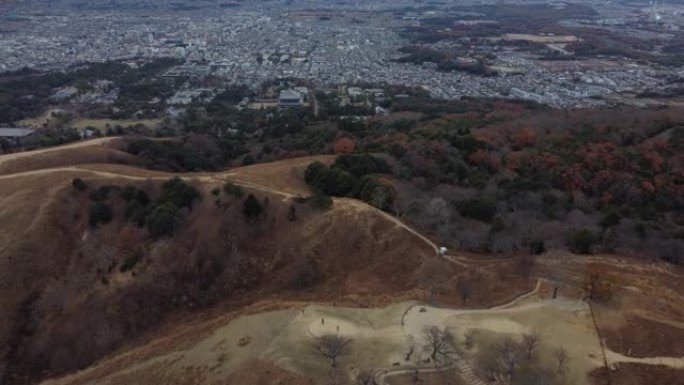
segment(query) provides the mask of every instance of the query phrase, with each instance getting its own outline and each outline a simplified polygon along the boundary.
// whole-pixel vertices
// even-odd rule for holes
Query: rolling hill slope
[[[428,310],[438,321],[455,327],[462,336],[468,326],[495,333],[553,327],[555,321],[586,348],[572,346],[578,379],[592,372],[600,385],[600,350],[586,305],[576,301],[581,297],[582,277],[586,263],[603,263],[624,279],[616,301],[594,308],[618,377],[630,373],[653,373],[656,362],[676,380],[682,372],[677,360],[683,355],[665,336],[684,337],[684,312],[675,305],[683,300],[682,271],[667,265],[655,265],[608,256],[583,257],[550,253],[539,259],[531,277],[516,276],[516,260],[450,255],[440,260],[430,239],[391,216],[355,199],[337,198],[330,209],[318,209],[301,199],[311,193],[303,180],[303,170],[311,161],[333,162],[329,156],[299,158],[211,173],[179,174],[184,182],[197,189],[201,197],[179,212],[177,229],[172,237],[156,237],[130,219],[122,187],[134,186],[155,201],[164,193],[164,183],[175,175],[139,168],[141,161],[116,149],[116,143],[97,140],[39,152],[0,157],[0,363],[0,379],[9,384],[30,384],[44,380],[57,384],[209,383],[224,384],[318,384],[326,374],[302,340],[319,331],[318,320],[327,317],[355,335],[366,354],[360,354],[347,369],[353,374],[362,363],[378,368],[392,366],[405,336],[421,328],[404,322],[404,316],[414,317],[415,300],[442,304]],[[93,226],[88,222],[95,196],[104,191],[113,216],[109,222]],[[243,214],[246,195],[254,194],[264,211],[252,219]],[[475,277],[470,298],[463,300],[457,284],[464,277]],[[444,307],[486,308],[508,302],[526,293],[530,293],[506,306],[468,314]],[[242,196],[221,191],[226,181],[242,188]],[[559,285],[565,301],[548,301],[554,285]],[[426,276],[425,267],[436,261],[440,274]],[[386,376],[388,383],[402,383],[402,375]],[[549,335],[548,341],[573,343],[566,338]],[[82,179],[87,188],[74,188],[74,178]],[[436,275],[444,278],[435,286]]]

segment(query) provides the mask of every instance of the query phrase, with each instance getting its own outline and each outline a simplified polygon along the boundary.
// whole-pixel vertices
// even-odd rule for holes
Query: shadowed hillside
[[[316,209],[304,202],[297,204],[291,195],[247,186],[252,175],[259,179],[259,169],[233,174],[246,185],[238,196],[212,190],[223,186],[224,176],[199,176],[186,182],[200,193],[190,206],[179,210],[177,230],[169,237],[153,237],[148,229],[126,219],[129,203],[124,199],[121,186],[135,186],[154,200],[164,193],[163,183],[170,177],[158,176],[153,179],[113,174],[129,168],[97,166],[100,170],[109,168],[110,172],[70,169],[30,172],[5,176],[0,187],[2,225],[0,232],[0,271],[3,293],[0,329],[11,382],[23,383],[41,373],[52,375],[80,368],[162,321],[171,313],[192,311],[222,302],[246,303],[259,296],[274,294],[313,299],[336,298],[342,300],[350,295],[376,296],[385,293],[403,293],[416,287],[413,274],[423,259],[432,256],[431,248],[369,207],[339,200],[329,211]],[[111,209],[111,221],[92,226],[92,208],[98,199]],[[253,217],[245,215],[243,200],[252,192],[262,207],[261,213]],[[78,177],[86,187],[78,188],[71,182]],[[16,165],[20,170],[34,165],[33,161]]]

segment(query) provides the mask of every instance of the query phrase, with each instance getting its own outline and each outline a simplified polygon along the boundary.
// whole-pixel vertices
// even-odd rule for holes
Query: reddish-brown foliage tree
[[[354,141],[348,138],[344,137],[339,139],[334,143],[333,147],[336,154],[346,154],[351,153],[354,151],[355,145]]]
[[[483,150],[479,149],[472,153],[469,157],[469,161],[476,165],[479,165],[484,163],[487,159],[487,152]]]
[[[596,301],[607,301],[612,297],[615,285],[614,281],[605,266],[597,263],[589,263],[586,267],[584,277],[583,288],[589,300]]]
[[[526,147],[533,146],[537,139],[537,134],[532,128],[526,127],[519,131],[514,134],[511,139],[512,139],[514,148],[518,149]]]

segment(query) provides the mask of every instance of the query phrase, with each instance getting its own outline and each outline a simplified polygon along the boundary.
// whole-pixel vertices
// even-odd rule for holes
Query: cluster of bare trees
[[[540,354],[541,336],[536,332],[532,332],[519,337],[505,336],[486,346],[482,346],[478,349],[477,360],[477,369],[484,378],[493,381],[500,381],[514,385],[556,385],[562,383],[568,371],[569,356],[567,351],[561,347],[553,350],[544,360]],[[458,357],[460,347],[452,330],[429,325],[422,330],[422,346],[416,346],[414,338],[409,339],[409,352],[405,358],[414,369],[413,374],[417,381],[419,378],[419,366],[430,363],[442,367],[452,365]],[[339,359],[350,354],[353,340],[349,337],[338,334],[325,334],[312,339],[313,350],[330,364],[326,384],[331,385],[339,385],[347,382],[347,376],[339,368]],[[362,370],[356,374],[355,380],[358,385],[376,385],[375,373],[371,370]],[[471,349],[475,343],[475,333],[469,330],[466,334],[465,347]]]
[[[446,290],[452,275],[446,266],[444,261],[437,258],[424,261],[420,269],[419,274],[421,285],[429,291],[429,302],[434,303],[436,295]]]
[[[478,285],[481,285],[484,278],[481,272],[474,268],[469,268],[464,272],[457,274],[449,269],[452,267],[442,259],[435,258],[426,261],[422,264],[419,273],[421,286],[429,291],[429,300],[432,304],[436,301],[436,296],[450,291],[451,287],[455,287],[458,296],[463,304],[467,304],[475,292]]]
[[[410,382],[416,385],[422,382],[420,367],[424,367],[431,364],[439,368],[443,368],[448,367],[457,361],[459,352],[460,352],[456,337],[452,330],[445,327],[433,326],[425,326],[418,340],[412,336],[407,339],[408,351],[405,355],[406,364],[409,368]]]
[[[430,326],[423,329],[423,334],[426,345],[426,349],[429,354],[429,358],[435,365],[442,364],[449,364],[454,360],[458,352],[457,349],[456,339],[453,333],[446,328],[440,328],[436,326]]]
[[[419,372],[418,365],[432,363],[438,366],[447,366],[453,363],[458,354],[458,346],[456,337],[450,329],[433,326],[423,328],[422,334],[423,346],[416,346],[414,338],[409,338],[409,352],[406,356],[406,360],[414,367],[414,374],[417,379]],[[330,333],[312,338],[312,346],[316,354],[328,361],[330,365],[326,383],[330,385],[336,385],[344,383],[345,376],[339,369],[339,360],[351,353],[353,340],[349,337],[343,335]],[[355,377],[357,385],[376,385],[375,373],[371,370],[361,370]],[[420,351],[424,352],[424,355],[416,354]]]
[[[568,369],[569,356],[567,351],[561,347],[553,350],[551,356],[553,364],[549,363],[548,356],[543,360],[539,350],[541,343],[541,337],[536,331],[524,335],[517,339],[510,336],[503,337],[488,346],[480,348],[477,358],[477,369],[486,378],[492,380],[501,380],[514,385],[527,385],[531,384],[550,385],[562,383]]]

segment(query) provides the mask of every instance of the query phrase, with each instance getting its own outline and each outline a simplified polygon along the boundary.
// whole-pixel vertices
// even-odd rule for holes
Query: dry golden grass
[[[83,129],[89,127],[94,127],[103,130],[109,127],[114,127],[118,125],[123,127],[141,124],[149,128],[156,128],[162,123],[161,119],[122,119],[118,120],[114,119],[78,119],[68,123],[69,126],[79,129]]]
[[[58,149],[51,151],[18,158],[0,163],[0,175],[13,174],[36,170],[87,164],[105,163],[112,164],[124,164],[141,165],[142,161],[135,156],[115,149],[107,146],[99,146],[95,145],[86,147],[67,149]]]
[[[315,161],[319,161],[325,164],[331,164],[334,160],[334,155],[321,155],[287,159],[269,163],[262,163],[233,169],[218,175],[219,177],[223,178],[266,186],[272,189],[289,194],[296,195],[306,196],[310,194],[310,189],[304,180],[304,171],[309,164]]]

